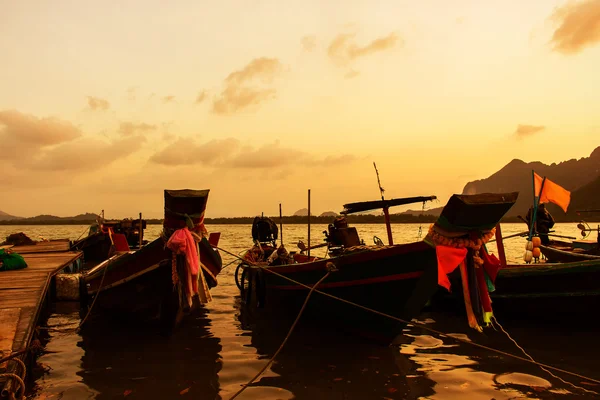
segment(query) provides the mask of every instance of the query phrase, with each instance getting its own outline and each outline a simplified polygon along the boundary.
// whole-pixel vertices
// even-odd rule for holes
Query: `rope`
[[[566,381],[554,374],[552,372],[540,365],[540,368],[551,376],[565,384],[569,385],[575,388],[583,391],[589,393],[598,395],[599,393],[587,389],[576,385],[570,382]],[[529,359],[537,364],[537,362],[510,336],[508,332],[506,332],[502,326],[495,317],[492,317],[491,321],[498,325],[501,330],[515,345],[520,350],[521,350],[523,354],[527,356]]]
[[[467,344],[518,360],[569,375],[595,383],[600,384],[600,380],[592,378],[573,372],[562,369],[530,359],[522,357],[506,352],[460,338],[451,336],[435,329],[429,327],[422,323],[412,321],[408,321],[358,304],[335,296],[330,294],[316,289],[316,285],[311,287],[272,270],[263,266],[257,265],[259,267],[273,274],[305,288],[328,297],[356,307],[390,319],[420,328],[445,338],[451,339],[459,342]],[[235,256],[234,254],[223,250],[227,253]]]
[[[13,358],[11,361],[15,362],[20,365],[22,370],[22,374],[20,376],[23,381],[25,380],[27,371],[27,368],[25,364],[21,359],[17,358]]]
[[[308,294],[296,318],[283,341],[280,346],[271,358],[263,368],[246,384],[237,392],[233,396],[228,399],[233,400],[238,396],[256,380],[259,376],[263,374],[266,370],[272,363],[281,351],[291,335],[299,320],[305,309],[312,294],[315,290],[317,286],[325,280],[331,273],[335,269],[330,269],[311,289]]]
[[[88,318],[99,295],[103,286],[104,280],[110,263],[108,263],[105,267],[103,273],[99,287],[93,300],[85,316],[79,325],[75,330],[76,332],[80,332],[81,329],[84,324]]]
[[[20,391],[20,395],[19,395],[18,399],[21,400],[24,398],[25,384],[23,380],[19,375],[12,373],[2,373],[0,376],[1,377],[11,378],[15,380],[19,383],[20,386],[12,393],[17,393],[15,392]]]

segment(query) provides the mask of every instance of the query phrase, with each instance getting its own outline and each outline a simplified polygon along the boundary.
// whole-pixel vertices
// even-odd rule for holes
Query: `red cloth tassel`
[[[451,285],[447,275],[454,271],[464,260],[467,254],[467,248],[457,248],[439,245],[435,247],[438,264],[438,284],[450,291],[450,287]]]

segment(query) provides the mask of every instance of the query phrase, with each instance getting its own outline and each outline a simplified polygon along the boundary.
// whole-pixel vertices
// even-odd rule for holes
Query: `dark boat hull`
[[[88,297],[87,302],[91,301],[97,296],[94,306],[94,312],[100,312],[109,313],[115,317],[138,322],[159,322],[162,330],[166,332],[172,330],[191,309],[185,309],[179,305],[179,285],[173,285],[172,276],[172,253],[165,248],[163,239],[159,238],[136,252],[121,254],[114,257],[90,271],[85,278]],[[202,263],[207,267],[203,272],[209,287],[213,287],[217,285],[216,277],[220,271],[221,265],[221,260],[219,256],[204,239],[200,246]],[[198,306],[198,302],[194,301],[194,308]]]
[[[600,260],[600,256],[597,249],[585,251],[581,249],[575,250],[569,245],[567,246],[559,246],[550,244],[549,246],[540,245],[540,249],[543,255],[547,258],[548,262],[555,263],[563,263],[578,262],[592,260]]]
[[[306,314],[318,319],[359,326],[366,324],[374,328],[385,328],[391,336],[399,333],[405,324],[385,317],[333,298],[339,298],[407,321],[417,316],[437,289],[437,259],[435,249],[423,242],[409,244],[379,247],[366,247],[338,257],[296,264],[269,267],[264,271],[254,269],[254,275],[249,277],[250,285],[245,294],[247,302],[256,301],[257,305],[290,314],[297,313],[306,299],[308,289],[273,273],[276,273],[311,287],[327,273],[329,263],[337,268],[317,288],[332,297],[319,293],[313,293],[306,310]]]
[[[490,293],[494,312],[500,321],[513,318],[530,318],[549,320],[570,319],[589,316],[591,310],[596,310],[600,305],[600,259],[582,262],[562,263],[514,264],[500,269],[495,282],[495,291]],[[452,286],[452,295],[444,290],[440,290],[433,304],[433,309],[442,310],[455,309],[464,314],[464,301],[462,295],[462,287],[459,274],[453,274],[451,278]]]
[[[80,250],[84,252],[84,260],[87,262],[94,262],[103,261],[109,258],[111,253],[111,242],[109,236],[106,234],[101,232],[97,232],[73,244],[72,250]]]

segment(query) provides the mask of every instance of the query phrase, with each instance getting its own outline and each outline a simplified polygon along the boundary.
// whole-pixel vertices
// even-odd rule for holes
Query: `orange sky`
[[[276,214],[280,201],[287,215],[306,205],[306,190],[311,188],[314,212],[340,211],[342,203],[379,198],[372,162],[377,162],[387,198],[436,194],[442,205],[452,193],[460,193],[467,181],[487,177],[514,158],[551,163],[586,156],[600,143],[600,77],[600,0],[567,2],[550,0],[512,1],[319,1],[289,2],[258,0],[244,2],[227,0],[207,6],[202,2],[127,1],[74,2],[46,1],[0,2],[0,210],[26,217],[46,213],[64,216],[105,209],[108,217],[127,217],[142,212],[148,217],[162,216],[163,188],[211,188],[207,217]]]

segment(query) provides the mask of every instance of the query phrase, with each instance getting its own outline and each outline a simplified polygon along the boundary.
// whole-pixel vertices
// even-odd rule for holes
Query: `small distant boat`
[[[299,283],[312,287],[329,271],[333,271],[317,288],[325,293],[405,320],[415,318],[438,289],[438,260],[435,247],[424,240],[403,244],[393,244],[388,208],[393,206],[434,200],[434,196],[352,203],[344,205],[343,215],[377,209],[383,209],[388,233],[388,244],[384,245],[380,238],[374,237],[375,245],[366,245],[359,237],[355,227],[348,227],[344,217],[337,218],[328,228],[325,239],[328,257],[324,258],[304,255],[305,248],[300,254],[287,252],[283,246],[276,248],[277,234],[276,224],[268,218],[257,217],[252,230],[255,246],[249,249],[244,256],[247,261],[239,264],[236,276],[244,300],[248,306],[274,308],[289,314],[297,313],[306,297],[307,289]],[[486,195],[462,196],[454,195],[447,204],[440,218],[447,225],[456,224],[474,234],[494,226],[514,203],[516,196],[504,198],[500,195]],[[308,303],[307,312],[325,319],[358,326],[365,323],[384,324],[387,333],[393,336],[401,332],[404,324],[387,324],[385,318],[316,292]]]
[[[209,192],[208,190],[165,190],[165,215],[163,236],[134,251],[119,252],[85,273],[83,280],[85,286],[84,295],[88,304],[97,297],[93,312],[107,312],[114,316],[122,316],[139,320],[158,320],[162,329],[166,332],[171,331],[191,310],[199,305],[199,296],[191,294],[189,288],[188,261],[185,254],[176,254],[168,248],[169,238],[178,232],[187,230],[196,233],[201,272],[196,276],[201,296],[203,287],[207,290],[217,285],[217,277],[222,267],[221,257],[214,247],[218,245],[219,233],[213,233],[207,238],[203,231],[203,218]]]
[[[546,258],[548,262],[555,262],[560,263],[575,262],[591,260],[600,260],[600,225],[595,229],[582,222],[577,225],[584,237],[590,233],[596,231],[598,235],[597,240],[588,240],[582,239],[569,242],[555,240],[551,240],[549,244],[540,246],[541,252]]]

